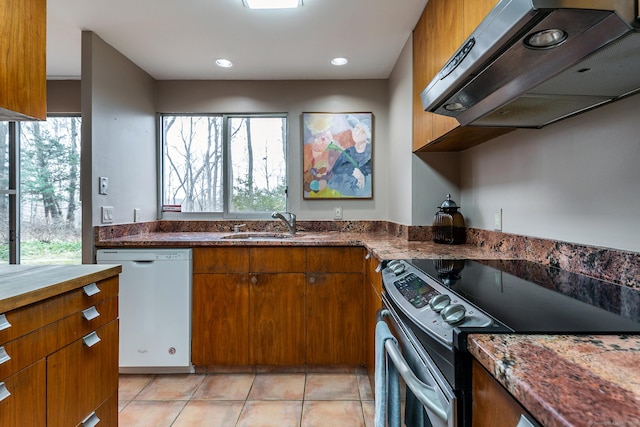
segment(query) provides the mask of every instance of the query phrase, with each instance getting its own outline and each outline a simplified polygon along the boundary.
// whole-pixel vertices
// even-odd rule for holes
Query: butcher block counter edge
[[[99,281],[119,274],[122,270],[121,265],[86,265],[0,265],[0,313],[2,313],[50,298],[86,285],[88,283]]]

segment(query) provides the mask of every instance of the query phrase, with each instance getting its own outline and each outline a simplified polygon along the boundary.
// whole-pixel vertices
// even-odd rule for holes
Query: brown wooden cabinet
[[[381,262],[374,255],[370,254],[365,263],[364,305],[364,332],[365,338],[364,342],[365,348],[365,363],[372,388],[374,388],[375,350],[375,343],[376,315],[378,311],[382,306],[381,293],[382,295],[382,276],[380,272],[376,270]]]
[[[94,282],[88,277],[75,277],[64,284],[75,289],[30,303],[21,304],[17,296],[18,305],[15,309],[0,314],[0,354],[6,355],[0,363],[0,424],[4,427],[31,425],[38,426],[76,426],[96,412],[101,413],[101,425],[117,426],[118,351],[118,275]],[[39,273],[18,268],[18,274],[11,279],[16,282],[26,282],[26,277]],[[42,274],[48,278],[60,276],[59,271],[53,269]],[[47,292],[56,286],[46,286]]]
[[[359,365],[363,363],[362,324],[363,320],[362,305],[363,255],[360,247],[286,247],[255,246],[238,248],[194,248],[194,272],[192,357],[194,365],[255,365]]]
[[[472,360],[472,426],[477,427],[512,426],[516,426],[522,414],[527,414],[526,409],[522,407],[496,379],[492,377],[486,369],[475,360]]]
[[[461,127],[456,119],[424,111],[420,95],[426,87],[497,2],[496,0],[429,0],[424,11],[413,32],[413,151],[456,151],[465,149],[511,131],[513,129]]]
[[[0,120],[46,120],[46,0],[0,0]]]
[[[336,365],[359,366],[364,364],[363,353],[363,248],[345,247],[308,247],[307,297],[306,314],[308,324],[307,331],[306,359],[308,365]]]

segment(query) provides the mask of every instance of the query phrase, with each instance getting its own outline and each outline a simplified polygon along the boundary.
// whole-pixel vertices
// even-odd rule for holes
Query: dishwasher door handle
[[[396,344],[390,340],[385,341],[385,347],[387,354],[393,362],[398,372],[402,377],[407,385],[421,403],[444,421],[448,421],[448,416],[444,408],[439,402],[435,388],[423,382],[417,378],[410,368],[401,354]]]

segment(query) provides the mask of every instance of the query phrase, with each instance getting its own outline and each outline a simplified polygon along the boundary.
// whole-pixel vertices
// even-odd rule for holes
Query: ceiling
[[[241,0],[47,0],[47,77],[51,79],[80,79],[81,70],[81,31],[92,31],[148,73],[157,80],[273,80],[296,79],[373,79],[388,78],[398,57],[428,0],[304,0],[303,8],[280,10],[251,10],[243,7]],[[214,64],[217,58],[227,58],[235,64],[230,68],[220,68]],[[351,62],[339,67],[329,64],[333,57],[346,57]]]

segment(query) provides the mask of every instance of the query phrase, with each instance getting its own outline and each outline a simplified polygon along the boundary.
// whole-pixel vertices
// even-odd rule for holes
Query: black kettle
[[[466,238],[466,229],[463,215],[458,211],[459,207],[451,198],[450,194],[447,194],[447,199],[440,205],[439,209],[434,218],[432,226],[433,230],[433,241],[437,243],[454,244],[461,244],[465,242]]]

